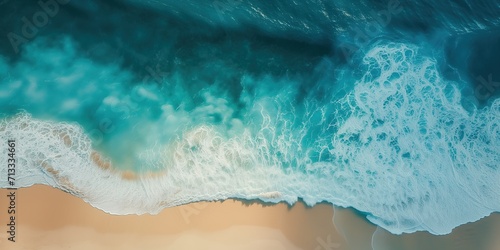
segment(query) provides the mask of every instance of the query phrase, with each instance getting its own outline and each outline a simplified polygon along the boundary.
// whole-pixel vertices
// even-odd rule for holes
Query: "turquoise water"
[[[324,201],[362,211],[370,221],[394,233],[423,231],[444,235],[460,224],[477,220],[500,208],[499,192],[500,102],[496,97],[500,92],[498,67],[500,7],[495,1],[477,1],[464,4],[390,1],[386,3],[359,2],[293,1],[216,2],[210,3],[163,1],[143,3],[132,1],[89,2],[52,5],[54,16],[47,15],[47,24],[39,26],[31,39],[23,16],[30,18],[45,9],[36,4],[5,2],[2,11],[2,24],[10,33],[0,43],[0,112],[4,119],[0,125],[0,137],[18,140],[18,187],[42,183],[65,190],[110,213],[155,213],[166,207],[197,201],[235,198],[294,203],[301,197],[309,206]],[[112,170],[97,167],[94,150],[112,162]],[[120,173],[127,170],[138,173],[134,180],[124,180]],[[24,37],[23,43],[13,39],[13,34]]]

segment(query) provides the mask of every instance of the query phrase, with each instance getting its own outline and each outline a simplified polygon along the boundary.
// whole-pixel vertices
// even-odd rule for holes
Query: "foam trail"
[[[441,79],[434,60],[426,56],[422,56],[415,46],[392,43],[377,45],[367,53],[363,60],[366,73],[345,99],[341,100],[342,104],[353,112],[334,136],[330,151],[336,161],[346,167],[334,175],[345,182],[336,188],[343,189],[349,204],[362,211],[367,211],[369,220],[393,233],[412,232],[423,229],[434,234],[448,234],[452,228],[451,223],[458,225],[481,218],[498,209],[500,203],[498,199],[500,190],[498,165],[500,157],[498,153],[500,131],[498,122],[500,100],[495,100],[490,107],[469,112],[461,106],[461,94],[456,85]],[[366,201],[358,197],[367,197]]]
[[[141,213],[158,213],[163,208],[201,200],[221,200],[230,197],[257,199],[274,202],[282,200],[294,202],[296,198],[286,194],[284,187],[275,181],[277,176],[283,177],[278,169],[264,169],[254,166],[250,169],[245,169],[245,164],[253,163],[255,155],[235,140],[224,141],[208,128],[201,127],[185,135],[184,139],[177,142],[169,152],[164,152],[168,161],[164,163],[171,163],[166,172],[162,172],[151,175],[139,175],[134,178],[124,178],[111,169],[109,163],[91,148],[91,142],[84,134],[80,127],[73,124],[55,123],[33,120],[28,114],[21,114],[12,119],[3,121],[1,125],[1,138],[12,138],[16,140],[18,151],[16,152],[18,172],[17,184],[20,188],[38,183],[54,186],[82,198],[93,205],[108,212],[118,214]],[[238,169],[234,169],[235,161],[239,161]],[[2,168],[2,174],[6,174],[6,169]],[[290,182],[295,178],[290,175]]]
[[[393,233],[411,232],[425,230],[435,234],[445,234],[458,225],[478,219],[500,209],[498,172],[500,131],[499,126],[500,100],[494,100],[489,107],[467,111],[461,105],[460,83],[448,82],[440,76],[435,60],[411,44],[381,42],[373,45],[363,58],[363,76],[354,80],[347,69],[339,68],[333,78],[325,73],[307,95],[300,91],[300,79],[244,75],[239,82],[243,90],[238,101],[244,107],[240,109],[215,87],[201,90],[202,103],[189,108],[175,108],[168,96],[147,84],[133,86],[148,99],[140,104],[156,107],[154,115],[134,117],[134,126],[120,128],[107,145],[123,145],[116,152],[124,157],[113,156],[110,163],[92,147],[92,141],[79,124],[43,120],[24,113],[3,120],[0,125],[0,138],[4,141],[11,138],[17,141],[18,187],[24,187],[39,183],[54,186],[82,198],[94,206],[114,214],[157,213],[166,207],[204,200],[221,200],[229,198],[258,199],[265,201],[295,203],[300,196],[309,206],[324,201],[345,207],[353,207],[366,213],[369,220]],[[116,88],[112,94],[99,93],[99,111],[103,113],[126,93],[127,88]],[[318,66],[323,70],[333,70],[334,66],[326,59]],[[121,81],[132,81],[132,77],[125,73],[119,74]],[[116,169],[148,170],[131,172]],[[0,150],[4,152],[7,145],[1,143]],[[7,170],[2,166],[0,174],[5,175]],[[137,122],[144,128],[138,132]],[[1,187],[8,187],[2,179]]]

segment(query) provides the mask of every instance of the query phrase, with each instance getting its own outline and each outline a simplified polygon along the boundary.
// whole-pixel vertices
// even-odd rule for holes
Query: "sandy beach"
[[[327,240],[329,234],[337,245],[342,243],[340,236],[334,237],[335,229],[332,222],[333,208],[325,203],[306,210],[304,204],[298,203],[290,209],[285,203],[266,207],[259,204],[246,205],[239,201],[229,200],[222,202],[202,202],[166,209],[157,215],[131,215],[123,216],[111,215],[93,207],[78,198],[48,186],[37,185],[32,187],[17,190],[16,211],[17,216],[16,243],[8,242],[6,233],[0,234],[0,249],[68,249],[71,245],[72,249],[239,249],[314,249]],[[7,215],[8,204],[4,198],[8,191],[3,189],[1,193],[2,200],[0,204],[2,215]],[[1,216],[3,226],[7,223],[6,216]]]
[[[245,204],[240,201],[232,200],[221,202],[202,202],[166,209],[157,215],[129,215],[123,216],[111,215],[93,207],[78,198],[48,186],[37,185],[29,188],[16,190],[16,243],[7,240],[7,233],[0,234],[0,249],[34,249],[38,250],[65,249],[229,249],[292,249],[317,250],[352,249],[356,250],[371,249],[372,237],[374,231],[376,236],[373,241],[377,249],[426,249],[424,244],[431,244],[442,249],[499,249],[500,243],[495,236],[500,230],[500,216],[495,214],[478,222],[465,225],[458,228],[451,234],[446,236],[434,236],[427,233],[420,233],[398,236],[392,235],[364,220],[351,209],[335,208],[335,215],[332,205],[322,204],[307,209],[301,202],[291,207],[285,204],[266,206],[257,203]],[[2,215],[0,224],[7,230],[7,190],[2,189],[0,206]]]

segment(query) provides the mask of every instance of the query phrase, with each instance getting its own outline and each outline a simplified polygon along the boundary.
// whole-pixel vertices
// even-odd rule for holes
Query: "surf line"
[[[15,186],[16,163],[15,158],[15,140],[10,139],[7,141],[8,145],[8,159],[7,157],[8,171],[7,180],[10,187],[7,189],[9,193],[7,196],[7,200],[9,201],[8,214],[10,215],[8,224],[6,224],[8,230],[7,232],[10,237],[8,237],[8,241],[15,242],[16,232],[16,219],[15,215],[16,211],[16,192],[17,188]]]

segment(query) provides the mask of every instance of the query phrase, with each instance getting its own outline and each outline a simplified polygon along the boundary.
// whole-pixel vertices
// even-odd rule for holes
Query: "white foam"
[[[230,198],[259,199],[270,202],[286,201],[293,204],[300,196],[309,206],[325,200],[340,206],[351,206],[369,214],[368,219],[394,233],[411,232],[425,230],[435,234],[444,234],[461,224],[478,219],[500,209],[500,178],[498,169],[500,130],[499,126],[500,100],[494,101],[490,107],[469,112],[460,105],[460,91],[440,77],[434,61],[420,54],[416,48],[400,44],[376,45],[365,57],[366,73],[342,99],[332,95],[332,100],[325,104],[306,100],[303,107],[294,107],[291,102],[298,90],[293,87],[282,89],[277,96],[268,96],[265,88],[278,88],[271,84],[275,79],[242,79],[243,85],[257,81],[263,96],[242,96],[251,105],[245,121],[223,118],[235,125],[228,134],[224,132],[225,127],[199,124],[188,127],[175,139],[164,145],[139,145],[144,148],[133,155],[143,166],[135,169],[159,169],[164,172],[153,176],[143,174],[132,180],[123,179],[119,171],[99,168],[92,159],[94,155],[90,140],[78,125],[37,120],[24,113],[0,123],[0,139],[16,139],[17,175],[16,186],[24,187],[40,183],[63,189],[85,200],[94,206],[113,214],[156,213],[167,207],[203,200],[220,200]],[[167,124],[174,123],[180,126],[192,113],[174,111],[174,107],[164,104],[162,122],[146,124],[153,137]],[[202,106],[200,110],[216,109],[223,113],[233,112],[223,100],[207,95],[212,106]],[[2,158],[0,174],[6,176],[6,161]],[[0,143],[0,152],[6,152],[7,143]],[[5,180],[1,180],[1,187],[7,187]]]
[[[498,169],[500,160],[499,100],[495,100],[491,107],[469,113],[460,105],[461,95],[457,88],[440,77],[434,61],[420,54],[415,47],[399,44],[378,45],[365,56],[366,72],[362,80],[356,83],[354,89],[341,103],[353,112],[333,137],[330,153],[337,162],[345,162],[345,167],[335,172],[332,179],[336,188],[345,192],[346,204],[369,213],[368,220],[394,233],[412,232],[424,229],[434,234],[445,234],[458,225],[477,220],[500,208],[500,173]]]
[[[298,198],[291,195],[287,183],[292,183],[295,177],[283,178],[282,170],[264,164],[262,158],[257,157],[258,153],[245,144],[245,138],[224,139],[209,127],[198,127],[186,133],[183,138],[158,150],[155,155],[162,157],[155,161],[149,161],[155,164],[164,164],[163,168],[165,172],[160,173],[155,176],[141,175],[135,180],[126,180],[116,171],[99,168],[92,158],[93,152],[90,141],[79,126],[73,124],[49,122],[32,119],[29,114],[23,113],[11,119],[2,121],[0,125],[0,138],[5,139],[10,138],[16,140],[17,174],[16,187],[24,187],[39,183],[53,186],[71,193],[85,200],[94,206],[111,213],[120,214],[141,213],[157,213],[166,207],[202,200],[222,200],[230,197],[239,198],[260,199],[272,202],[287,201],[293,204]],[[6,168],[1,168],[2,176],[6,176]],[[7,183],[2,179],[2,187],[7,187]],[[64,141],[65,136],[72,142],[68,147],[68,140]],[[6,151],[6,145],[2,145],[1,149]]]

